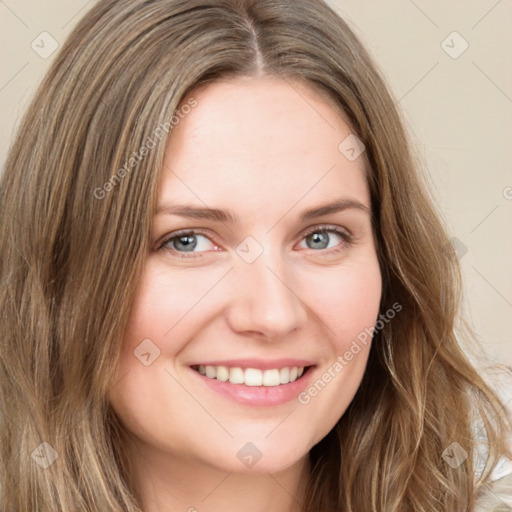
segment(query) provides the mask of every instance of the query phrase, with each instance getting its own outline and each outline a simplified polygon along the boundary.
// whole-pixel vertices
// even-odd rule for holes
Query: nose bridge
[[[236,261],[233,276],[236,291],[231,309],[230,321],[233,328],[238,331],[256,331],[271,337],[275,337],[284,335],[300,326],[306,319],[305,306],[294,290],[297,286],[293,274],[284,254],[277,247],[273,248],[268,244],[257,243],[253,240],[246,240],[236,249],[239,256]]]

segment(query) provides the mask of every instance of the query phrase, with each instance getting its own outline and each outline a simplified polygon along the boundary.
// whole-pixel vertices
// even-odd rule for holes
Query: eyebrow
[[[188,204],[164,204],[156,208],[156,215],[163,214],[174,215],[186,218],[195,219],[200,219],[231,224],[235,224],[239,223],[239,216],[227,210],[204,207],[200,207]],[[305,221],[322,216],[343,211],[349,209],[354,209],[362,211],[369,215],[371,214],[370,209],[365,205],[357,200],[346,198],[341,198],[334,202],[316,207],[302,212],[300,217],[302,221]]]

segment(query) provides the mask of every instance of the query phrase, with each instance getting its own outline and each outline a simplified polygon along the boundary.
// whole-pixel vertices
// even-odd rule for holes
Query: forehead
[[[236,208],[253,210],[278,202],[282,208],[307,197],[309,202],[349,195],[369,205],[369,196],[364,175],[363,157],[350,161],[338,147],[353,132],[340,111],[326,95],[301,82],[277,79],[236,78],[203,86],[190,94],[198,103],[173,129],[166,152],[160,197],[162,201],[200,201],[209,205],[227,201]]]

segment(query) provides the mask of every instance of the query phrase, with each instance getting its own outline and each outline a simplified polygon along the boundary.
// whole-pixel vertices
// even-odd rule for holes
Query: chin
[[[293,443],[286,443],[286,440],[276,437],[276,440],[265,439],[250,441],[245,441],[233,440],[228,447],[219,454],[217,450],[208,457],[215,466],[225,471],[232,472],[252,474],[259,473],[274,473],[287,470],[289,468],[304,461],[308,456],[311,447],[304,444]]]

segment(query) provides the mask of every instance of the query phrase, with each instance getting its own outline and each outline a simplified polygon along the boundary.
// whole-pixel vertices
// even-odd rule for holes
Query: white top
[[[504,456],[499,460],[497,465],[492,472],[490,478],[490,482],[483,487],[482,495],[477,502],[474,512],[512,512],[512,460]],[[489,385],[497,392],[510,416],[512,419],[512,373],[493,371],[486,371],[484,377]],[[475,466],[475,478],[478,478],[482,473],[485,466],[487,451],[485,446],[483,444],[476,455]],[[479,433],[476,437],[486,441],[485,431],[477,421],[475,424],[475,433]],[[512,450],[512,431],[508,438],[508,444]]]
[[[505,476],[495,480],[492,483],[484,485],[482,493],[475,506],[474,512],[512,512],[512,472],[509,471]]]

